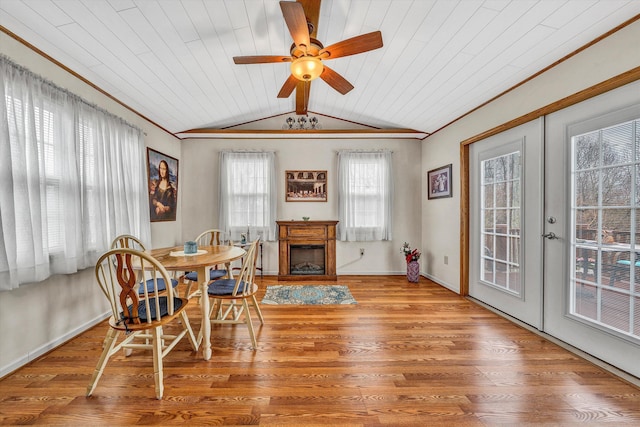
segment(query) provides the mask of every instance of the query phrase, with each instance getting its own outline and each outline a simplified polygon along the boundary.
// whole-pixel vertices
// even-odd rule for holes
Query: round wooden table
[[[197,248],[200,253],[192,255],[184,255],[184,246],[179,246],[155,249],[147,251],[150,255],[157,259],[169,271],[196,271],[198,276],[199,281],[198,286],[201,292],[200,305],[202,317],[201,331],[202,339],[203,358],[208,361],[211,357],[211,344],[210,339],[211,329],[211,325],[209,317],[210,305],[209,299],[207,293],[207,286],[209,281],[210,267],[221,264],[225,264],[230,276],[231,272],[230,263],[235,260],[242,258],[247,252],[240,247],[224,245],[218,245],[216,246],[201,246]]]

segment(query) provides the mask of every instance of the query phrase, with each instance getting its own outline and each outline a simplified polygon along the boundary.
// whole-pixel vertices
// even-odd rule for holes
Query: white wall
[[[95,323],[103,319],[108,308],[106,300],[98,288],[92,268],[76,274],[56,276],[39,283],[23,285],[16,290],[0,292],[0,336],[2,340],[0,347],[0,377],[41,355]],[[179,140],[138,116],[8,36],[0,31],[0,52],[19,64],[82,97],[86,100],[108,110],[144,130],[146,145],[176,158],[180,158]],[[178,221],[152,224],[152,246],[174,245],[182,241],[181,228]]]
[[[424,195],[422,202],[422,246],[425,250],[425,261],[423,269],[427,276],[456,292],[460,292],[460,241],[460,142],[488,130],[634,68],[640,66],[640,56],[638,44],[640,37],[640,21],[636,22],[574,56],[566,61],[426,139],[423,143],[422,158],[422,194],[426,194],[424,190],[427,171],[452,162],[454,179],[453,198],[430,200]],[[450,256],[448,265],[443,264],[444,255]]]
[[[184,238],[193,238],[205,229],[218,226],[218,154],[220,150],[239,149],[275,150],[277,154],[278,197],[277,214],[279,220],[299,220],[304,216],[319,220],[338,220],[337,181],[337,151],[341,149],[372,149],[387,148],[393,151],[394,185],[394,203],[393,242],[337,242],[337,274],[402,274],[406,272],[406,265],[400,252],[402,242],[407,241],[416,247],[420,243],[420,197],[419,192],[421,143],[413,140],[376,139],[370,140],[350,139],[346,140],[334,139],[325,140],[309,139],[278,140],[274,139],[250,140],[237,140],[190,139],[182,141],[182,161],[189,168],[181,168],[182,225]],[[285,170],[328,170],[328,202],[284,202]],[[267,242],[264,246],[264,265],[266,274],[278,274],[278,251],[277,242]],[[359,248],[365,248],[365,257],[360,257]]]

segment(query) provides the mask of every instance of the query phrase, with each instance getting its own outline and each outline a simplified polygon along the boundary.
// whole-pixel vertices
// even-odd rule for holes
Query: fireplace
[[[279,228],[279,280],[337,280],[335,255],[336,239],[335,227],[338,221],[277,221]]]
[[[290,258],[289,256],[290,272],[291,275],[325,275],[325,245],[291,245],[290,247]]]

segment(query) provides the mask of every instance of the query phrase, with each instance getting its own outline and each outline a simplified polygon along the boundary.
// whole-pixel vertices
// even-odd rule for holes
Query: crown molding
[[[323,139],[409,139],[422,140],[430,134],[410,129],[349,129],[327,130],[323,129],[311,130],[242,130],[222,129],[202,128],[188,130],[176,133],[175,136],[181,139],[201,138],[210,139]]]

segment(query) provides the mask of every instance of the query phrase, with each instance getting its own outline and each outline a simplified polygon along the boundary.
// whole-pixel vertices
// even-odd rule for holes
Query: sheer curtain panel
[[[338,153],[338,178],[339,220],[337,232],[339,241],[359,241],[392,240],[392,152],[387,150],[371,152],[351,151],[344,150]]]
[[[24,283],[41,281],[54,274],[69,274],[94,265],[99,255],[108,249],[114,236],[125,233],[133,234],[145,241],[150,241],[149,213],[147,204],[144,139],[141,130],[17,65],[4,56],[0,56],[0,90],[3,101],[0,105],[0,179],[3,183],[0,192],[0,290],[11,290]]]
[[[248,239],[253,240],[260,235],[264,241],[272,241],[276,239],[276,191],[275,152],[252,152],[222,151],[219,158],[220,165],[219,218],[219,228],[225,231],[232,240],[240,242],[242,233],[249,233]]]

